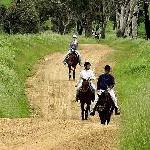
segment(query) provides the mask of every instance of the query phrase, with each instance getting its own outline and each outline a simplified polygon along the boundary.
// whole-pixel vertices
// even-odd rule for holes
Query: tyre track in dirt
[[[81,121],[80,110],[80,104],[75,102],[75,83],[78,81],[68,81],[68,69],[62,64],[62,60],[64,56],[64,53],[55,53],[45,57],[36,64],[37,70],[35,75],[27,80],[26,87],[26,93],[30,101],[31,107],[34,113],[31,118],[21,119],[0,119],[0,150],[13,150],[11,149],[18,150],[77,150],[118,150],[118,139],[116,138],[118,131],[118,117],[112,117],[111,125],[105,126],[100,125],[99,120],[97,115],[94,117],[90,117],[88,121]],[[93,45],[85,44],[80,46],[82,56],[82,60],[89,60],[92,64],[92,69],[95,71],[97,78],[101,71],[102,73],[102,68],[108,61],[106,57],[114,51],[107,46],[101,45]],[[76,77],[78,80],[79,72],[82,68],[78,67]],[[114,65],[113,63],[109,62],[109,64]]]

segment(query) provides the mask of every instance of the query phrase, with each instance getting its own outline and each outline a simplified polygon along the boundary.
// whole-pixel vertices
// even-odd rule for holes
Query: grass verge
[[[30,115],[29,103],[25,94],[25,82],[27,78],[28,77],[32,75],[33,75],[33,66],[37,61],[38,60],[46,55],[54,52],[67,50],[69,41],[70,41],[71,37],[72,36],[63,36],[49,32],[48,32],[40,34],[32,35],[0,35],[0,117],[16,118],[25,117],[29,117]],[[82,43],[93,43],[97,42],[92,39],[87,39],[83,37],[79,37],[79,41]]]
[[[122,115],[121,116],[121,127],[120,134],[121,138],[120,145],[122,150],[146,150],[150,149],[150,116],[149,118],[150,112],[150,56],[150,41],[146,41],[143,39],[132,40],[130,39],[118,39],[113,35],[109,34],[107,38],[99,43],[108,45],[116,50],[115,54],[109,58],[118,63],[114,69],[114,73],[117,81],[117,91]]]

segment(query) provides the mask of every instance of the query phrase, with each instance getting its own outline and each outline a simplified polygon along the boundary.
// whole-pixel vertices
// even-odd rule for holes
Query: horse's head
[[[89,88],[90,86],[89,81],[85,79],[83,79],[82,86],[81,88],[82,92],[86,92]]]

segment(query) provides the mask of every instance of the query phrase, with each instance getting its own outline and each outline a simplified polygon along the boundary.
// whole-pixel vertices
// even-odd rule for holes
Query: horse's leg
[[[90,106],[91,105],[87,104],[85,115],[85,120],[89,119],[88,118],[88,111],[90,111]]]
[[[73,74],[73,78],[75,81],[75,69],[74,67]]]
[[[71,66],[67,66],[69,67],[69,81],[71,78]]]
[[[99,118],[102,125],[102,116],[101,112],[97,112],[99,113]]]
[[[82,120],[84,120],[84,110],[85,112],[84,107],[84,103],[81,102],[81,112]]]
[[[105,125],[105,115],[103,111],[101,112],[99,112],[99,116],[101,124]]]
[[[108,125],[110,121],[111,115],[111,111],[108,112],[107,125]]]
[[[107,110],[104,110],[104,120],[103,121],[105,125],[106,123],[108,118],[108,114]]]

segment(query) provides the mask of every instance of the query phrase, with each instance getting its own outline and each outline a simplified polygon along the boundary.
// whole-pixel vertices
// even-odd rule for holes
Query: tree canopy
[[[46,20],[51,20],[52,25],[51,30],[57,32],[61,34],[65,34],[69,33],[73,29],[77,29],[78,34],[82,35],[81,34],[85,33],[85,36],[90,37],[92,34],[92,30],[100,32],[102,38],[105,38],[105,32],[108,21],[113,21],[115,30],[118,37],[124,37],[129,36],[133,38],[137,38],[138,34],[138,27],[140,22],[144,22],[147,36],[147,38],[150,38],[149,31],[150,27],[148,10],[149,6],[148,0],[143,0],[145,1],[139,0],[13,0],[12,4],[7,8],[0,4],[0,15],[1,13],[0,22],[0,29],[6,32],[11,34],[20,33],[36,33],[40,31],[44,30],[43,26]]]

